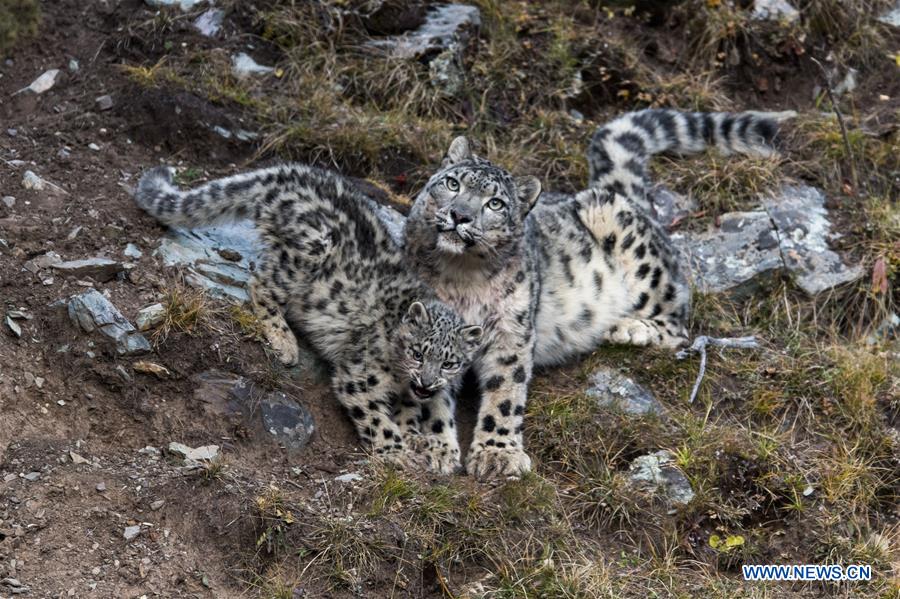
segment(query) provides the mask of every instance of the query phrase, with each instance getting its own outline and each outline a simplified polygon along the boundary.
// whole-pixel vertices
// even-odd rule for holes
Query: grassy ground
[[[759,160],[703,155],[688,159],[662,159],[654,166],[656,179],[695,197],[700,211],[682,226],[709,227],[722,212],[752,207],[756,196],[792,177],[825,188],[847,258],[865,264],[868,275],[858,283],[811,300],[782,279],[740,303],[721,296],[697,296],[691,334],[758,335],[764,342],[760,350],[711,352],[708,373],[695,403],[687,402],[699,363],[652,350],[605,347],[578,364],[538,376],[531,394],[526,431],[537,469],[531,476],[487,488],[464,478],[431,482],[391,471],[369,471],[362,489],[333,497],[328,512],[310,508],[292,489],[271,489],[257,499],[258,546],[247,581],[264,596],[291,597],[292,589],[316,581],[348,596],[388,587],[396,597],[417,585],[449,596],[532,597],[668,597],[897,596],[900,591],[900,418],[900,374],[895,343],[866,339],[897,305],[900,251],[898,95],[900,38],[873,18],[887,3],[876,1],[803,0],[799,22],[754,22],[748,10],[729,0],[688,0],[649,16],[623,3],[475,1],[482,11],[483,29],[465,57],[465,88],[452,96],[434,93],[427,66],[415,61],[387,60],[362,50],[366,27],[343,11],[362,2],[319,0],[307,2],[266,2],[256,12],[233,3],[232,10],[248,15],[278,60],[275,78],[239,80],[231,76],[228,54],[167,46],[181,18],[168,13],[134,25],[131,33],[158,50],[159,62],[122,66],[137,86],[186,88],[240,113],[266,133],[258,155],[314,161],[383,183],[400,198],[415,192],[455,135],[468,134],[481,152],[519,174],[537,174],[551,190],[578,190],[587,179],[583,147],[595,127],[615,114],[649,105],[689,109],[798,109],[802,115],[789,130],[781,159]],[[672,450],[698,496],[676,513],[630,490],[624,476],[633,457],[662,448]],[[668,410],[667,418],[636,418],[601,409],[583,394],[588,374],[599,364],[617,366],[654,392]],[[871,583],[817,585],[744,583],[739,576],[742,563],[826,563],[871,563],[876,577]],[[859,70],[860,88],[835,100],[827,90],[851,67]],[[173,295],[170,328],[191,322],[192,299]]]

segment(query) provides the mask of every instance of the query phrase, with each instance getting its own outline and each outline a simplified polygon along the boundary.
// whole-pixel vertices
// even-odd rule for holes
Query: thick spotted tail
[[[187,190],[179,190],[174,183],[174,170],[169,167],[158,167],[150,169],[143,174],[134,193],[134,199],[139,206],[164,224],[178,226],[202,226],[254,217],[257,213],[256,208],[262,204],[266,198],[278,193],[279,184],[283,185],[292,172],[304,167],[283,166],[259,170],[212,181],[202,186]]]
[[[794,111],[776,112],[704,113],[682,112],[665,109],[648,109],[626,114],[598,128],[591,140],[587,151],[590,173],[588,186],[604,188],[632,198],[643,198],[647,180],[646,165],[652,155],[663,153],[687,154],[700,152],[713,147],[723,154],[735,153],[762,156],[772,156],[777,152],[774,143],[781,122],[797,115]]]

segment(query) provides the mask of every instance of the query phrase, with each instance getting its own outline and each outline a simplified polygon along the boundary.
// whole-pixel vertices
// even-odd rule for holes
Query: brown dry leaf
[[[886,294],[888,290],[888,286],[887,267],[885,258],[881,255],[876,261],[873,267],[872,274],[872,291],[876,294]]]

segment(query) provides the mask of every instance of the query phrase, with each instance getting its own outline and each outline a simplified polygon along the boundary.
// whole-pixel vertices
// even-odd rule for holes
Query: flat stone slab
[[[701,233],[679,232],[672,235],[672,241],[690,265],[694,283],[703,292],[729,292],[737,296],[748,295],[756,289],[762,278],[786,270],[793,276],[800,288],[812,296],[836,286],[858,280],[865,272],[860,265],[847,266],[828,246],[828,241],[834,237],[825,207],[825,196],[817,189],[806,186],[785,186],[776,196],[762,198],[759,211],[727,213],[720,218],[720,226]]]
[[[669,503],[679,505],[686,505],[694,498],[694,492],[687,478],[675,465],[674,455],[665,450],[661,450],[656,452],[638,457],[630,464],[628,477],[631,483],[637,490],[663,498]]]
[[[878,20],[883,23],[900,28],[900,0],[898,0],[889,10],[879,16]]]
[[[243,303],[249,300],[248,284],[253,270],[263,249],[263,243],[252,221],[246,220],[220,226],[192,229],[174,227],[169,229],[155,252],[163,261],[166,266],[183,266],[187,269],[186,279],[190,284],[207,290],[214,296],[231,298]],[[402,244],[405,219],[402,214],[390,207],[377,204],[376,213],[385,225],[390,235],[398,245]]]
[[[207,413],[222,418],[261,419],[263,429],[279,443],[290,449],[302,449],[309,443],[316,429],[312,414],[299,402],[281,391],[265,391],[248,379],[234,374],[212,370],[196,376],[192,379],[195,384],[194,398],[202,403]]]
[[[99,282],[106,282],[116,278],[120,272],[124,272],[125,268],[123,264],[117,261],[106,258],[99,257],[88,259],[60,262],[50,264],[51,269],[68,276],[83,277],[89,277],[93,278]]]
[[[432,7],[428,12],[424,23],[416,29],[402,34],[370,41],[367,45],[385,52],[393,58],[416,58],[431,54],[436,54],[454,46],[464,46],[471,37],[471,33],[479,28],[481,22],[479,9],[474,6],[458,4],[446,4]]]
[[[68,303],[68,312],[70,319],[88,333],[96,331],[115,342],[117,352],[121,355],[135,355],[151,351],[150,344],[106,297],[96,290],[92,289],[86,292],[72,297]]]
[[[602,368],[591,374],[591,385],[586,392],[589,397],[596,398],[599,406],[606,408],[620,409],[628,414],[639,416],[650,414],[663,415],[666,411],[656,398],[646,389],[625,375],[608,368]]]
[[[301,404],[297,403],[281,392],[276,391],[269,394],[260,404],[263,422],[266,431],[287,447],[291,449],[302,449],[309,443],[316,429],[312,414]]]
[[[145,3],[149,6],[156,8],[167,7],[177,7],[184,11],[188,11],[192,9],[196,6],[205,2],[207,0],[145,0]]]
[[[251,266],[259,260],[262,244],[257,231],[251,221],[242,221],[237,223],[200,229],[171,228],[162,240],[156,252],[167,266],[179,265],[187,268],[186,280],[193,285],[209,290],[213,295],[232,298],[242,302],[249,300],[248,285],[251,274]],[[237,260],[222,257],[221,249],[231,250],[237,254],[227,253],[229,258],[241,257]]]

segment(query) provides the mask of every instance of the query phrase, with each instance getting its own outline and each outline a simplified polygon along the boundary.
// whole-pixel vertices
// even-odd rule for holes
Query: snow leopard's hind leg
[[[686,344],[690,302],[690,288],[681,271],[678,259],[667,235],[644,211],[622,196],[603,189],[591,188],[576,195],[578,217],[595,241],[599,251],[595,251],[592,258],[613,266],[615,274],[626,293],[627,309],[622,318],[607,330],[604,336],[610,342],[644,346],[650,344],[674,349]]]
[[[299,357],[299,349],[296,337],[286,321],[284,310],[288,297],[287,291],[276,286],[273,267],[270,260],[264,257],[261,266],[251,279],[250,284],[251,309],[260,324],[263,334],[282,363],[288,366],[296,364]]]

